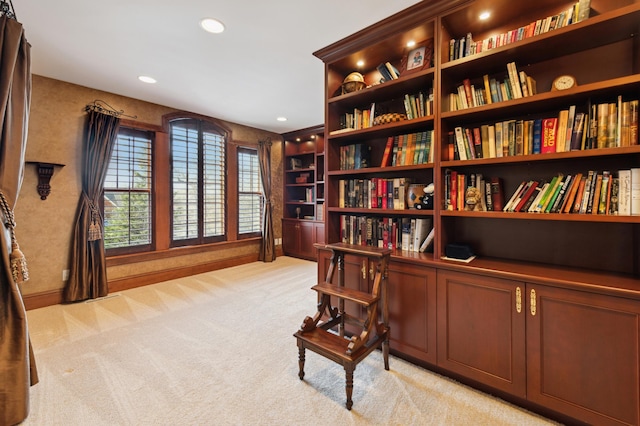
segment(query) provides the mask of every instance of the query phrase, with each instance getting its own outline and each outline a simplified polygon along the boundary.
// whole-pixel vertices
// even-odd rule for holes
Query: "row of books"
[[[352,144],[341,146],[339,152],[340,170],[350,170],[366,168],[371,166],[370,154],[371,148],[367,143],[357,143],[356,144]]]
[[[482,174],[465,174],[454,170],[446,169],[444,180],[444,209],[452,211],[461,211],[465,210],[478,211],[502,211],[504,204],[504,197],[502,180],[497,177],[492,177],[485,179]]]
[[[385,62],[378,65],[377,70],[382,75],[381,83],[399,78],[400,74],[397,68],[393,66],[390,62]]]
[[[434,130],[427,130],[419,132],[388,137],[380,167],[426,164],[433,162],[434,148],[433,149],[434,139]]]
[[[571,7],[558,14],[534,21],[525,26],[502,33],[494,35],[481,41],[473,41],[471,32],[459,39],[451,39],[449,45],[449,60],[454,60],[473,55],[481,52],[512,43],[557,29],[579,22],[589,18],[590,10],[590,0],[580,0]]]
[[[479,158],[489,158],[581,150],[639,145],[638,132],[638,100],[624,101],[619,97],[617,103],[604,103],[587,106],[584,112],[577,111],[575,105],[560,111],[556,117],[527,120],[509,120],[471,128],[457,127],[448,133],[448,141],[447,158],[463,160]]]
[[[541,153],[554,152],[565,152],[579,150],[602,148],[611,148],[638,145],[638,110],[639,104],[638,100],[623,101],[622,96],[618,96],[617,102],[594,104],[586,107],[584,111],[578,111],[575,105],[560,111],[557,116],[542,121],[542,134]]]
[[[339,196],[339,207],[344,208],[390,209],[397,210],[404,210],[406,207],[406,196],[410,184],[410,180],[404,177],[390,178],[383,178],[373,177],[368,178],[340,179],[339,184],[338,192]]]
[[[316,220],[321,221],[325,220],[324,219],[325,214],[324,213],[325,207],[324,203],[318,203],[316,206]]]
[[[640,215],[640,167],[615,172],[591,170],[584,174],[578,173],[573,175],[560,173],[549,180],[537,180],[523,181],[512,195],[502,210],[512,212],[549,213],[567,213],[605,215]]]
[[[605,215],[640,215],[640,168],[632,168],[612,172],[591,170],[586,173],[567,174],[561,173],[549,179],[535,180],[523,180],[507,200],[504,196],[501,179],[494,177],[485,180],[481,174],[472,174],[468,175],[451,170],[446,170],[444,186],[445,196],[445,209],[450,210],[494,211],[539,213],[565,213]]]
[[[425,92],[421,91],[416,94],[406,95],[404,97],[404,103],[406,115],[408,119],[418,118],[433,115],[434,111],[433,109],[434,101],[433,90],[432,88]]]
[[[308,203],[313,202],[313,188],[305,188],[305,199],[300,201],[303,201]]]
[[[400,218],[348,215],[340,215],[340,234],[342,243],[394,249],[412,252],[425,252],[431,248],[435,234],[431,218]]]
[[[331,132],[332,135],[337,134],[344,131],[357,130],[371,127],[374,125],[375,111],[375,103],[372,103],[369,108],[365,109],[359,108],[354,108],[352,112],[344,113],[340,118],[340,129],[336,131]]]
[[[340,116],[340,128],[329,133],[334,135],[354,130],[358,130],[372,127],[379,124],[385,124],[384,120],[380,121],[379,116],[385,115],[376,110],[376,103],[374,102],[367,108],[355,108],[351,111],[345,113]],[[434,103],[433,88],[413,94],[405,94],[402,99],[402,105],[400,105],[400,99],[398,99],[398,105],[393,109],[404,108],[404,112],[407,119],[411,119],[433,115],[434,111]]]
[[[507,64],[507,73],[503,80],[499,81],[494,78],[490,78],[488,74],[483,75],[483,83],[477,86],[472,84],[470,79],[464,79],[461,85],[457,87],[457,91],[449,95],[449,111],[456,111],[489,104],[527,97],[537,94],[537,82],[523,71],[518,71],[514,61]]]

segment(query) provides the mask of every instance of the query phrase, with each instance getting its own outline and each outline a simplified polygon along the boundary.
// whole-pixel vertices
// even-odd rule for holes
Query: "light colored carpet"
[[[280,256],[274,263],[258,262],[121,292],[96,301],[46,307],[28,312],[29,325],[41,382],[31,389],[31,414],[23,425],[370,425],[547,425],[555,423],[394,357],[390,357],[390,371],[384,370],[380,351],[375,352],[356,367],[352,411],[345,410],[344,370],[338,365],[307,350],[304,382],[298,379],[297,346],[293,335],[306,315],[314,313],[316,294],[310,288],[316,281],[316,263]]]

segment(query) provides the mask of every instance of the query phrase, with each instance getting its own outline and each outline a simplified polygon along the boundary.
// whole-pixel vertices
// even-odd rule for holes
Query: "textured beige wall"
[[[22,291],[24,295],[52,292],[63,289],[62,270],[70,268],[71,241],[75,218],[75,212],[81,189],[81,174],[82,148],[86,117],[85,106],[97,99],[103,100],[116,109],[137,117],[137,121],[161,126],[163,115],[177,110],[166,107],[34,75],[26,156],[25,160],[65,164],[62,168],[56,167],[51,182],[51,193],[46,200],[41,200],[37,192],[38,179],[35,165],[26,164],[24,180],[15,210],[17,239],[27,259],[30,276],[30,280],[22,285]],[[206,263],[211,261],[257,253],[258,245],[250,247],[214,249],[206,253],[148,262],[111,267],[108,271],[109,279],[118,278]],[[281,238],[282,196],[282,138],[277,134],[228,122],[222,122],[231,129],[233,141],[254,143],[269,136],[273,142],[272,153],[272,167],[274,218],[273,222],[275,238]]]

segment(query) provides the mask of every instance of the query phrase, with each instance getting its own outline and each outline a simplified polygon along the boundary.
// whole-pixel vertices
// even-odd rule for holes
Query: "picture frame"
[[[433,61],[433,53],[434,41],[432,38],[421,42],[410,48],[405,49],[401,65],[401,75],[405,75],[411,73],[420,71],[432,67]]]

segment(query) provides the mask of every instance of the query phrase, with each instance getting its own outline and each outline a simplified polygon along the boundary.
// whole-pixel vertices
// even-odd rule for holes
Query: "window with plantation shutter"
[[[261,235],[263,208],[263,197],[257,150],[245,148],[239,148],[237,156],[238,160],[238,233],[242,236],[257,236]]]
[[[221,241],[225,240],[225,173],[225,150],[226,142],[225,134],[214,125],[201,119],[186,118],[173,120],[170,123],[172,205],[171,220],[171,231],[172,245],[176,246]]]
[[[104,191],[103,205],[104,219],[104,244],[108,254],[114,254],[150,250],[152,243],[152,207],[153,203],[152,190],[152,138],[150,132],[124,128],[120,128],[111,158],[103,187]]]

